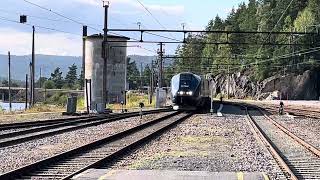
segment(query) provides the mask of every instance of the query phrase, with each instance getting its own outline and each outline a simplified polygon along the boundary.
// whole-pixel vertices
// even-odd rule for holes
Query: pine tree
[[[80,90],[83,90],[84,86],[84,80],[85,76],[84,78],[84,72],[82,68],[78,79],[78,83],[77,83],[79,87]]]
[[[77,76],[77,66],[74,64],[70,66],[65,78],[65,83],[67,84],[65,84],[67,88],[73,88],[75,86],[78,79]]]
[[[55,88],[61,89],[63,87],[64,83],[63,77],[62,76],[62,72],[60,72],[60,68],[58,66],[51,75],[50,80],[52,80],[54,83]]]
[[[129,58],[127,58],[127,77],[129,85],[129,88],[132,89],[137,89],[139,87],[139,83],[140,73],[135,62],[131,62],[131,59]]]
[[[151,70],[149,66],[150,65],[146,65],[143,71],[143,75],[142,73],[143,77],[143,85],[145,86],[149,86],[150,84]]]

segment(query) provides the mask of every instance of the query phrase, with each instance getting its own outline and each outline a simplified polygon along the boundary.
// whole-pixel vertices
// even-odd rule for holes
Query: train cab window
[[[200,85],[199,82],[200,84],[200,79],[197,79],[194,75],[190,74],[181,74],[180,77],[180,88],[183,89],[196,89],[196,87]]]

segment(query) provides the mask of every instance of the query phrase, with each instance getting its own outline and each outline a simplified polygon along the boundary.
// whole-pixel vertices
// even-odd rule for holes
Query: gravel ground
[[[309,151],[303,146],[296,142],[296,141],[279,129],[264,117],[260,112],[256,111],[252,111],[253,118],[255,119],[257,123],[273,143],[279,150],[286,161],[290,162],[290,167],[293,171],[298,177],[300,179],[316,179],[320,177],[320,176],[315,176],[319,170],[320,161],[318,157]]]
[[[318,148],[320,148],[320,138],[319,140],[320,134],[320,121],[319,119],[305,118],[299,117],[293,118],[286,116],[273,115],[272,118],[296,135],[314,146]]]
[[[30,113],[24,114],[6,115],[1,115],[0,113],[0,124],[16,123],[20,122],[33,121],[50,120],[52,119],[52,120],[60,118],[69,118],[74,116],[63,116],[61,112],[55,113],[51,113],[51,112],[49,113]]]
[[[320,105],[320,101],[315,101],[291,100],[282,100],[286,107],[287,106],[293,108],[299,108],[312,110],[317,111],[319,111]],[[249,100],[244,100],[237,99],[233,100],[229,100],[232,102],[243,102],[256,105],[273,105],[276,107],[278,107],[280,103],[280,100],[265,100],[261,101]]]
[[[142,123],[148,121],[167,115],[173,112],[167,112],[165,113],[161,113],[154,115],[145,115],[142,120],[138,117],[129,118],[122,120],[101,125],[78,130],[57,135],[45,138],[24,143],[14,146],[4,148],[0,148],[0,174],[14,169],[23,166],[27,165],[31,163],[63,152],[102,138],[133,127]]]
[[[226,117],[217,117],[214,115],[201,114],[196,115],[180,124],[175,128],[167,132],[158,138],[119,161],[109,168],[115,169],[148,170],[176,170],[199,171],[226,172],[236,172],[240,171],[253,172],[265,172],[273,178],[271,179],[276,179],[277,174],[280,170],[267,150],[263,148],[259,142],[257,142],[248,125],[244,115],[230,114],[226,114]]]

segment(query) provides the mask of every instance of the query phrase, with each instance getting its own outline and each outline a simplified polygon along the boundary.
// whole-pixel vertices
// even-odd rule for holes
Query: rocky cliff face
[[[230,75],[229,86],[229,93],[231,97],[240,98],[252,97],[256,99],[277,99],[302,100],[319,100],[320,92],[320,72],[316,71],[307,71],[300,75],[289,74],[285,76],[280,76],[280,75],[271,77],[261,82],[257,83],[252,82],[249,77],[240,73]],[[228,84],[227,75],[221,74],[211,78],[213,78],[213,90],[215,96],[220,93],[227,94],[228,88]]]

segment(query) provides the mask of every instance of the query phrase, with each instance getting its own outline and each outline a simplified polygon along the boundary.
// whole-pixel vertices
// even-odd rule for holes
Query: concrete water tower
[[[85,105],[89,104],[90,110],[99,112],[103,112],[106,103],[118,103],[124,100],[123,90],[125,91],[126,76],[127,46],[127,41],[129,38],[121,36],[116,36],[108,35],[109,53],[107,54],[108,58],[107,63],[107,81],[106,88],[103,87],[104,60],[102,57],[102,49],[103,35],[92,35],[86,37],[85,42],[85,79],[91,80],[91,83],[86,83],[88,91],[88,98],[86,95],[86,84],[85,87]],[[104,88],[107,92],[107,99],[103,98]]]

